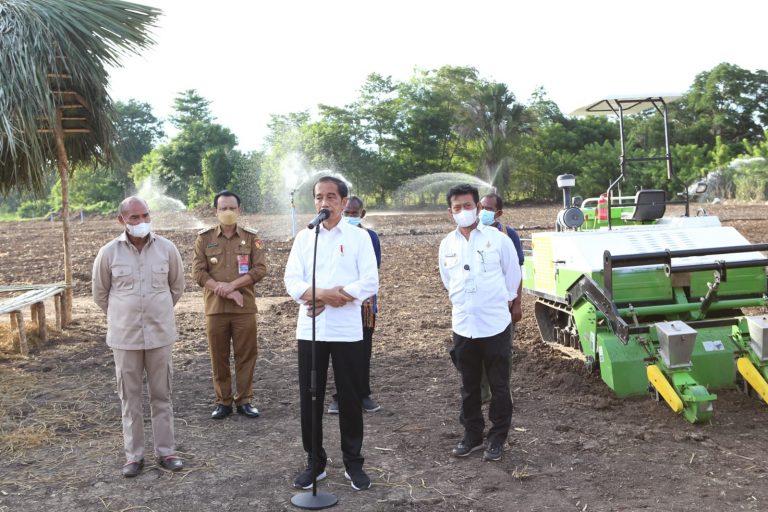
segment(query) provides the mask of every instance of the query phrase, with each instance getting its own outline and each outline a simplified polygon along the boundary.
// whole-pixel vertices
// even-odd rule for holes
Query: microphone
[[[317,216],[306,226],[310,229],[313,229],[322,222],[330,217],[330,211],[327,209],[321,209]]]

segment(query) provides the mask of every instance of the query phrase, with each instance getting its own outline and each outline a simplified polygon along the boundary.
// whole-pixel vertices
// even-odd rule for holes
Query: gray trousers
[[[128,462],[138,461],[144,458],[143,381],[145,372],[150,401],[151,420],[155,453],[161,457],[173,455],[175,451],[175,442],[171,399],[172,361],[172,344],[159,348],[148,350],[129,350],[113,349],[117,380],[117,389],[122,405],[122,422],[125,454]]]

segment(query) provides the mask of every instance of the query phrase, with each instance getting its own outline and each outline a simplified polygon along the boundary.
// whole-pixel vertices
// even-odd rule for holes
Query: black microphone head
[[[324,208],[319,211],[317,215],[307,226],[309,229],[313,229],[319,225],[323,221],[330,217],[330,210]]]

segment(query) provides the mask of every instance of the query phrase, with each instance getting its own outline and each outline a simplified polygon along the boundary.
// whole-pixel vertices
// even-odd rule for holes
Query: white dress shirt
[[[470,232],[469,241],[462,235],[458,228],[446,236],[441,242],[439,250],[439,266],[441,278],[452,303],[452,328],[455,333],[468,338],[479,338],[492,336],[500,333],[512,322],[508,302],[516,298],[521,276],[521,271],[514,245],[508,236],[492,227],[479,225]]]
[[[329,231],[321,224],[317,243],[316,288],[331,288],[342,285],[344,291],[356,299],[339,308],[325,305],[325,310],[316,317],[316,341],[359,341],[363,339],[362,321],[360,309],[363,301],[377,293],[379,281],[376,258],[370,236],[366,231],[342,221]],[[296,334],[297,339],[312,340],[312,318],[307,315],[307,307],[301,297],[311,287],[313,253],[315,233],[310,229],[303,229],[296,236],[285,269],[284,281],[288,294],[301,305],[298,316]]]

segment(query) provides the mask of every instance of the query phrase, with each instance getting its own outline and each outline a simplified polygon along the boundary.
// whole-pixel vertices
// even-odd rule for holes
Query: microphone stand
[[[316,510],[332,507],[337,504],[338,499],[333,494],[322,492],[317,492],[317,480],[319,457],[318,449],[320,444],[318,427],[317,423],[318,419],[316,352],[316,316],[312,316],[311,365],[310,391],[311,395],[311,425],[312,433],[311,437],[312,443],[311,451],[312,455],[312,493],[298,493],[291,498],[291,503],[298,508]],[[317,244],[321,222],[315,226],[312,271],[312,304],[314,308],[316,298],[316,276]]]

